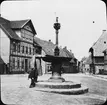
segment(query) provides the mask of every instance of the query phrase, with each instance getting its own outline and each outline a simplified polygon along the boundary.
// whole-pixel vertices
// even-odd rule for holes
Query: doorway
[[[28,59],[25,59],[25,72],[28,72]]]

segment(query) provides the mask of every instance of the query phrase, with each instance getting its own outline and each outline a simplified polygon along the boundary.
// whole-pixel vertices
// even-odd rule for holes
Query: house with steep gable
[[[95,72],[97,74],[102,71],[104,70],[104,55],[103,51],[107,48],[107,31],[105,30],[103,30],[103,32],[101,36],[99,38],[93,45],[89,50],[89,51],[91,54],[92,65],[91,63],[90,67],[95,75]]]
[[[34,36],[36,35],[36,31],[31,20],[30,19],[24,20],[19,20],[11,21],[6,19],[2,17],[0,17],[0,44],[1,42],[0,47],[0,55],[3,61],[6,65],[10,65],[8,67],[8,73],[24,73],[28,72],[28,71],[30,68],[30,60],[32,56],[36,51],[36,49],[33,43],[34,41]]]

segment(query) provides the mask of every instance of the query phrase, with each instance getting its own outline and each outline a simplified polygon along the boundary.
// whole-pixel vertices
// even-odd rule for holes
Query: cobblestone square
[[[90,90],[89,91],[88,93],[79,95],[66,95],[53,93],[38,91],[36,88],[38,87],[33,88],[29,88],[30,80],[28,80],[28,74],[20,74],[16,75],[1,75],[1,98],[3,102],[3,103],[7,104],[24,105],[93,105],[97,104],[98,105],[105,102],[106,98],[105,96],[107,96],[107,92],[106,91],[104,95],[102,89],[101,92],[95,94],[95,90],[90,88],[94,88],[90,85],[90,87],[85,83],[87,82],[83,82],[85,78],[91,79],[89,80],[90,82],[92,78],[98,81],[101,79],[96,79],[99,77],[94,77],[82,74],[62,74],[63,77],[67,80],[71,81],[82,82],[82,85],[83,84],[88,86]],[[39,76],[38,81],[43,80],[47,80],[51,75],[49,74],[47,74],[43,76]],[[106,82],[105,86],[107,86],[107,81],[104,82]],[[107,87],[103,87],[104,90]],[[102,95],[100,95],[101,93],[102,93]]]

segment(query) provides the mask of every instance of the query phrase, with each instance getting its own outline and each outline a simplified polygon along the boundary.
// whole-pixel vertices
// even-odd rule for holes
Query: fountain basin
[[[66,80],[62,77],[61,76],[61,70],[62,62],[65,61],[69,61],[73,58],[64,57],[56,56],[48,55],[44,56],[46,57],[42,57],[43,60],[47,62],[51,62],[52,66],[52,76],[46,81],[38,81],[36,84],[36,90],[38,91],[49,92],[63,94],[69,94],[67,95],[74,94],[72,95],[77,94],[82,94],[88,92],[88,88],[85,86],[81,85],[81,83],[77,83],[72,81],[64,81]]]
[[[81,87],[81,84],[79,83],[77,83],[69,81],[58,83],[60,82],[54,82],[44,81],[40,81],[38,82],[37,82],[36,86],[39,87],[44,88],[57,89],[66,89],[79,88]]]
[[[63,94],[70,95],[74,95],[86,93],[88,92],[88,88],[87,87],[80,84],[81,83],[70,82],[72,81],[61,82],[63,83],[59,82],[61,83],[55,82],[41,81],[39,82],[37,82],[36,86],[35,90],[36,88],[36,91],[48,92],[55,93]]]

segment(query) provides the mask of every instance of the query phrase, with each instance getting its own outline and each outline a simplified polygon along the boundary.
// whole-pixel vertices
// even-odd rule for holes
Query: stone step
[[[47,92],[56,93],[70,95],[74,95],[86,93],[88,92],[88,88],[85,86],[81,86],[80,88],[76,88],[68,89],[55,89],[45,88],[35,87],[35,90],[38,91]]]
[[[71,81],[61,82],[50,82],[44,81],[42,82],[37,82],[36,85],[37,87],[44,88],[57,89],[66,89],[79,88],[81,87],[81,84],[80,83],[76,83]]]

